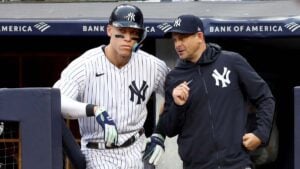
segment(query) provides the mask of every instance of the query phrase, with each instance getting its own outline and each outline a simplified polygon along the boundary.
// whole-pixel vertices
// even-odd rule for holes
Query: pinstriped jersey
[[[89,50],[69,64],[67,68],[62,72],[61,77],[55,84],[54,87],[60,88],[62,94],[81,102],[103,106],[107,111],[111,118],[115,121],[119,135],[118,141],[120,145],[124,142],[141,128],[143,127],[147,114],[146,104],[153,92],[157,93],[164,96],[164,83],[166,75],[169,70],[165,63],[161,60],[139,49],[136,53],[133,53],[128,63],[121,68],[118,68],[109,61],[102,50],[103,46],[102,46]],[[104,133],[102,128],[96,121],[94,117],[80,117],[78,120],[81,134],[82,136],[81,140],[83,145],[90,141],[103,142]]]

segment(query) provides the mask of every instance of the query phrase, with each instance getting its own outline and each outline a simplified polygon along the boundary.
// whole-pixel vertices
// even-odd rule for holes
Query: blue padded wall
[[[16,89],[0,89],[0,120],[11,121],[18,121],[20,124],[21,153],[22,161],[22,169],[62,169],[63,167],[61,122],[60,107],[60,94],[59,90],[50,88],[20,88]]]

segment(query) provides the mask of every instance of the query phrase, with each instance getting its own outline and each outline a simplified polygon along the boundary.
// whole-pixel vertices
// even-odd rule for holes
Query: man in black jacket
[[[171,137],[178,135],[178,141],[179,154],[183,162],[184,169],[252,169],[253,166],[249,156],[249,152],[268,143],[270,132],[272,125],[275,103],[273,96],[267,84],[256,72],[240,54],[234,52],[221,50],[221,47],[215,44],[210,44],[205,42],[204,31],[202,22],[198,17],[191,15],[181,15],[173,22],[173,28],[167,33],[172,33],[172,37],[176,51],[179,57],[177,64],[173,70],[169,73],[166,80],[165,93],[166,100],[165,104],[164,111],[160,117],[156,131],[151,138],[151,142],[148,143],[144,157],[149,163],[156,164],[162,153],[164,148],[164,141],[165,135]],[[256,107],[257,113],[257,126],[254,131],[246,133],[247,111],[247,101],[249,101]]]

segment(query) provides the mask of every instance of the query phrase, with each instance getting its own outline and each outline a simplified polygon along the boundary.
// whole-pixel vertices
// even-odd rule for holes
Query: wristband
[[[97,105],[89,104],[86,106],[86,116],[89,117],[94,116],[94,107]]]

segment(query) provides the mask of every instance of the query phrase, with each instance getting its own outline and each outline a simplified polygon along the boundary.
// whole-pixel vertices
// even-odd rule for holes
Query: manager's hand
[[[189,96],[189,91],[190,89],[187,82],[184,82],[180,84],[173,89],[172,94],[173,99],[176,104],[180,106],[184,105],[187,101]]]
[[[261,145],[262,141],[257,136],[252,133],[246,133],[243,137],[243,144],[246,149],[250,151],[252,151],[256,149],[257,149],[257,147]]]
[[[96,107],[95,109],[95,113],[96,121],[100,124],[104,131],[104,137],[105,145],[107,148],[111,148],[112,146],[117,145],[118,139],[118,134],[115,122],[112,119],[108,114],[106,110],[104,108],[100,107]]]

